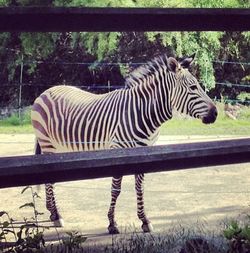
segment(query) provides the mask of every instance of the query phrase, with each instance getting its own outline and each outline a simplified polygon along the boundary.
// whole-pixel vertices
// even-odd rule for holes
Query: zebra
[[[215,105],[201,87],[196,79],[188,70],[194,59],[194,55],[177,59],[163,55],[155,58],[131,72],[125,80],[125,88],[102,94],[94,94],[71,86],[61,85],[50,88],[41,94],[35,101],[32,108],[31,117],[37,141],[36,154],[42,154],[66,152],[138,147],[153,145],[156,141],[159,134],[159,129],[162,124],[173,117],[173,109],[201,120],[205,124],[214,123],[217,117],[217,110]],[[137,216],[141,220],[143,232],[153,232],[153,227],[145,212],[144,203],[144,174],[135,174],[135,187],[137,198]],[[109,224],[108,228],[109,234],[118,234],[119,230],[115,218],[116,201],[121,191],[122,176],[112,177],[111,200],[108,215]],[[58,209],[54,192],[54,183],[45,184],[46,198],[46,206],[51,214],[50,219],[58,226],[63,226],[63,220]]]

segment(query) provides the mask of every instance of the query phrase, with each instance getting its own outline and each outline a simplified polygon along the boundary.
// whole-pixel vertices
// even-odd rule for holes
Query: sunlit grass
[[[25,110],[19,117],[18,113],[15,113],[10,116],[10,117],[0,120],[0,133],[5,134],[24,133],[33,133],[33,129],[31,123],[30,114],[30,110]]]
[[[195,119],[184,116],[179,115],[171,120],[163,124],[160,131],[161,135],[245,135],[243,136],[250,135],[250,107],[242,107],[239,111],[238,117],[236,121],[226,116],[224,109],[224,105],[220,103],[217,104],[218,113],[218,117],[215,123],[211,124],[203,124],[200,119]]]
[[[237,120],[225,119],[223,120],[219,119],[213,124],[206,125],[202,123],[202,122],[198,120],[188,119],[182,120],[184,119],[174,119],[163,124],[160,131],[161,135],[250,135],[250,121],[242,120]]]
[[[2,126],[2,122],[0,122],[0,134],[24,134],[24,133],[28,134],[33,133],[33,129],[31,124],[27,125],[12,126],[4,124]]]

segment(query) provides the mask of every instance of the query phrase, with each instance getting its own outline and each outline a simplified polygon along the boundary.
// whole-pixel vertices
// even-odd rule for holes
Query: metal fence
[[[23,77],[24,75],[24,66],[31,64],[42,64],[65,65],[73,65],[96,66],[118,66],[137,67],[146,64],[146,62],[114,62],[116,63],[110,62],[67,62],[63,61],[57,62],[50,62],[38,61],[32,60],[34,61],[20,61],[20,71],[19,82],[11,83],[1,83],[0,90],[9,88],[13,89],[13,97],[16,98],[11,107],[11,111],[18,112],[20,117],[22,109],[26,106],[30,105],[29,103],[28,105],[22,93],[29,91],[38,96],[40,92],[50,87],[55,86],[55,84],[51,83],[46,84],[44,83],[30,83],[25,81]],[[121,89],[126,87],[120,83],[113,83],[108,80],[107,83],[91,83],[87,84],[77,85],[71,84],[78,88],[89,91],[99,93],[109,92],[116,89]],[[233,88],[250,91],[250,85],[246,82],[239,82],[235,81],[234,83],[225,80],[223,81],[216,81],[215,85],[226,88]],[[215,64],[220,64],[223,68],[223,66],[228,64],[233,65],[250,66],[250,62],[240,62],[226,61],[216,60],[212,62]],[[250,105],[250,100],[233,99],[227,99],[222,102],[234,103],[232,104],[238,103]],[[0,119],[1,117],[1,111],[3,111],[3,117],[7,107],[0,107]],[[8,62],[0,62],[0,64],[8,64]],[[221,99],[214,99],[222,103]],[[33,96],[31,100],[36,99]],[[206,86],[206,83],[201,85]],[[90,67],[94,69],[96,67]]]

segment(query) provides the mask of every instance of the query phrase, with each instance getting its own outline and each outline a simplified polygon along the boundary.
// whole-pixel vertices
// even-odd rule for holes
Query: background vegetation
[[[39,94],[50,86],[64,83],[82,86],[90,86],[90,90],[97,92],[108,91],[104,89],[96,89],[96,87],[105,85],[116,86],[123,85],[124,76],[137,65],[125,64],[108,65],[103,63],[139,63],[144,62],[157,55],[165,53],[179,57],[196,52],[196,63],[193,70],[209,93],[211,97],[219,99],[223,96],[223,98],[235,99],[240,97],[243,101],[249,101],[250,73],[250,64],[241,64],[250,62],[250,54],[249,50],[250,40],[250,32],[150,32],[144,33],[132,32],[92,33],[88,32],[74,33],[0,33],[0,107],[10,106],[15,107],[20,106],[19,100],[19,83],[22,83],[22,106],[30,105]],[[231,7],[250,8],[249,0],[171,0],[167,1],[159,0],[76,0],[0,0],[0,5],[5,6],[87,6],[94,7],[99,6],[103,7],[108,6],[114,7],[118,6],[127,7]],[[229,62],[239,62],[240,64],[225,64]],[[232,86],[235,82],[244,86]]]
[[[165,53],[179,57],[196,53],[196,59],[192,71],[199,79],[204,88],[213,99],[225,102],[235,103],[236,100],[249,107],[250,102],[250,32],[148,32],[144,33],[132,32],[92,33],[88,32],[48,33],[0,33],[0,120],[1,118],[1,108],[16,108],[30,106],[38,95],[46,89],[57,84],[67,84],[88,87],[88,91],[102,93],[124,85],[124,78],[132,69],[156,56]],[[172,0],[166,1],[158,0],[43,0],[0,0],[0,6],[64,6],[115,7],[119,6],[124,7],[219,7],[250,8],[250,0]],[[183,125],[181,117],[166,123],[162,128],[162,134],[233,134],[246,135],[249,131],[250,114],[248,107],[242,107],[238,110],[237,121],[233,121],[225,115],[223,104],[218,104],[220,108],[219,119],[213,126],[203,126],[198,120],[187,120]],[[0,121],[0,132],[33,132],[30,123],[29,110],[20,116],[16,112],[10,117]],[[10,116],[10,112],[4,115]]]

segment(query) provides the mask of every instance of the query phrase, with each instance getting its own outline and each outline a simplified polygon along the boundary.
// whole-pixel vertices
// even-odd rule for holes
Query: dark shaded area
[[[204,8],[200,9],[196,8],[108,8],[90,8],[38,7],[34,7],[24,8],[21,7],[17,8],[0,8],[0,31],[24,31],[28,32],[69,31],[93,31],[97,32],[102,31],[181,31],[221,31],[225,30],[232,31],[239,30],[241,31],[250,30],[249,18],[250,12],[248,9],[230,8],[226,9],[216,8]]]

